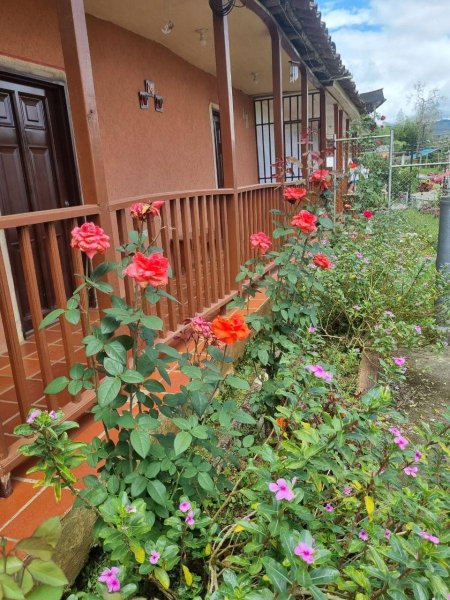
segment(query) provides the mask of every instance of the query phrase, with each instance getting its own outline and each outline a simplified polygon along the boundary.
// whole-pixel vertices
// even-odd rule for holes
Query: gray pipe
[[[440,202],[440,213],[439,226],[438,243],[436,263],[436,269],[450,278],[450,199],[449,190],[447,189]],[[444,294],[437,302],[437,320],[439,325],[448,333],[448,338],[450,335],[450,322],[448,317],[450,306],[450,295]]]

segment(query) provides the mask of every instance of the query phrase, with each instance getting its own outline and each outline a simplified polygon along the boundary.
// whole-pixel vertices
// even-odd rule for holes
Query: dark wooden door
[[[213,127],[214,139],[215,161],[216,166],[217,182],[218,188],[223,188],[224,186],[223,164],[222,143],[220,123],[220,114],[218,110],[213,110],[212,113]]]
[[[32,84],[16,78],[0,76],[0,210],[2,215],[8,215],[43,210],[54,210],[80,203],[80,197],[63,90],[58,86]],[[5,231],[21,321],[24,333],[32,329],[17,230],[13,228]],[[45,313],[54,308],[54,299],[48,262],[45,250],[45,227],[40,225],[31,228],[31,237],[41,301]],[[57,229],[58,239],[68,294],[73,284],[68,233],[60,223]]]

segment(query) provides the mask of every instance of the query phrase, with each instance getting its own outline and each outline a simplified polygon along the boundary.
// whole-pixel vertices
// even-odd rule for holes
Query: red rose
[[[328,269],[332,267],[332,263],[328,258],[328,257],[323,254],[318,254],[314,256],[313,261],[314,264],[322,269]]]
[[[373,216],[373,215],[372,211],[368,210],[367,210],[363,212],[363,216],[367,219],[371,219]]]
[[[306,188],[290,187],[286,187],[283,192],[285,200],[292,204],[295,204],[295,202],[302,199],[306,197],[307,193]]]
[[[148,284],[157,287],[167,285],[168,281],[169,260],[160,253],[154,253],[147,257],[139,251],[133,257],[132,262],[124,269],[123,274],[132,278],[142,288],[146,288]]]
[[[331,187],[331,176],[330,172],[326,169],[316,169],[312,174],[309,180],[312,183],[319,183],[322,190],[325,190]]]
[[[250,330],[246,324],[242,316],[237,314],[228,318],[220,316],[216,317],[212,322],[212,331],[216,338],[229,346],[239,340],[244,340],[249,336]]]
[[[251,246],[256,249],[261,249],[261,254],[265,254],[270,247],[271,247],[272,243],[271,239],[263,232],[259,232],[251,235],[250,240]]]
[[[301,210],[298,214],[294,216],[291,222],[291,225],[300,229],[302,233],[309,234],[317,231],[317,227],[315,224],[318,218],[307,210]]]
[[[158,215],[162,206],[164,205],[164,200],[160,200],[149,203],[134,203],[130,208],[130,213],[132,217],[144,221],[148,220],[150,217]]]
[[[384,121],[386,118],[386,116],[385,115],[381,115],[380,120]]]
[[[91,222],[84,222],[81,227],[75,227],[72,231],[71,247],[86,253],[91,260],[97,253],[103,253],[110,247],[109,236],[105,234],[102,228]]]

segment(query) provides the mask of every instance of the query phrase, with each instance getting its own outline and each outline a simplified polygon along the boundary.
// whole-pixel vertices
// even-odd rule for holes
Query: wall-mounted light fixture
[[[206,28],[200,28],[195,30],[199,35],[199,43],[201,47],[206,47],[207,43],[207,39],[206,35],[208,31],[208,29]]]
[[[253,83],[256,85],[260,84],[259,83],[258,73],[256,72],[252,72],[251,74]]]
[[[161,29],[162,33],[165,35],[169,35],[172,31],[173,30],[175,25],[173,21],[171,20],[167,20]]]
[[[289,81],[291,84],[296,82],[299,78],[299,70],[300,64],[297,62],[293,61],[289,61],[290,66],[289,73]]]

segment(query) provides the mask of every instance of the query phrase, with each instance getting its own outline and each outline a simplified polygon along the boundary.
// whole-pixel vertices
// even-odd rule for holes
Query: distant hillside
[[[450,118],[445,118],[436,122],[435,129],[434,133],[437,134],[450,133]]]

